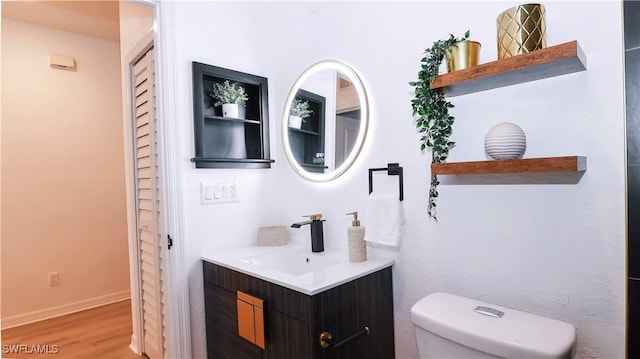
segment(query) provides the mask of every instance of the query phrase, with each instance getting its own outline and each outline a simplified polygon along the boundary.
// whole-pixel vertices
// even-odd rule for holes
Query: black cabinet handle
[[[343,346],[363,335],[369,335],[370,331],[369,327],[365,326],[363,329],[357,332],[345,339],[336,343],[332,339],[331,333],[324,331],[320,334],[319,339],[320,346],[323,348],[327,348],[331,346],[338,350]]]

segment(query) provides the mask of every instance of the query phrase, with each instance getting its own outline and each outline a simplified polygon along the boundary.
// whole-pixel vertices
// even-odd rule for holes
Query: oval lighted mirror
[[[368,106],[366,93],[362,82],[354,70],[342,62],[331,60],[327,60],[316,63],[304,71],[294,84],[286,101],[283,122],[283,140],[286,156],[296,172],[307,179],[320,182],[332,180],[344,173],[355,161],[364,143],[368,125]]]

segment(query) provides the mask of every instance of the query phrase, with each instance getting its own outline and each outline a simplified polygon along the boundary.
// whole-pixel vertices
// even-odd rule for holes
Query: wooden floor
[[[139,356],[134,354],[129,347],[132,332],[130,300],[126,300],[112,304],[64,316],[9,329],[2,330],[2,358],[25,358],[36,359],[45,358],[84,359],[88,358],[103,359],[143,359],[147,356]],[[14,353],[8,353],[9,349],[14,349]]]

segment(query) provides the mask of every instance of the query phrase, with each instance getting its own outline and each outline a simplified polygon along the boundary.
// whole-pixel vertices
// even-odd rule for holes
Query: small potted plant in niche
[[[417,130],[420,135],[420,148],[422,152],[430,147],[432,154],[432,163],[440,163],[445,161],[451,149],[455,146],[455,142],[449,140],[452,133],[452,128],[455,118],[449,114],[449,109],[455,107],[452,103],[447,101],[442,88],[433,89],[429,87],[438,74],[440,66],[449,48],[459,42],[467,40],[469,36],[468,30],[462,38],[457,38],[451,34],[448,39],[435,41],[431,48],[425,49],[425,55],[421,60],[421,69],[418,74],[418,80],[409,83],[415,90],[415,97],[411,102]],[[437,187],[439,182],[436,176],[432,174],[428,199],[427,214],[437,222],[436,203],[438,195]]]
[[[288,119],[289,127],[297,129],[301,128],[302,123],[306,123],[306,118],[309,118],[312,113],[313,115],[313,110],[309,109],[310,105],[308,101],[299,99],[294,99],[291,106]]]
[[[240,106],[244,107],[247,100],[249,99],[243,86],[236,82],[230,82],[228,79],[223,82],[218,82],[213,84],[210,95],[215,101],[213,106],[222,106],[222,113],[224,117],[235,118],[245,118],[240,116]]]

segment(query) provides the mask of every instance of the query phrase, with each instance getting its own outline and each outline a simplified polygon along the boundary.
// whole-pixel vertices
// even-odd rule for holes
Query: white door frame
[[[175,102],[164,100],[171,98],[168,84],[174,84],[175,73],[170,70],[175,68],[173,54],[174,38],[171,32],[171,17],[168,11],[164,11],[167,5],[159,0],[125,0],[135,4],[152,7],[154,11],[154,31],[148,34],[127,57],[127,64],[152,43],[156,52],[156,81],[157,151],[159,158],[158,175],[161,179],[160,195],[163,200],[160,205],[163,227],[158,229],[163,235],[164,249],[167,244],[167,233],[173,240],[173,246],[166,253],[166,262],[163,267],[166,274],[167,288],[167,305],[166,312],[168,350],[165,354],[167,358],[191,358],[191,337],[190,333],[188,273],[184,265],[187,253],[185,243],[182,194],[182,180],[180,170],[179,141],[180,137],[179,124],[174,120],[179,118]],[[133,150],[129,141],[132,137],[130,104],[131,78],[127,72],[124,87],[127,92],[125,136],[125,156],[127,187],[127,208],[129,227],[129,241],[133,331],[131,349],[139,355],[141,351],[139,343],[142,333],[140,304],[138,298],[140,277],[139,279],[135,209],[135,189],[132,184],[133,168],[130,164],[133,158]]]
[[[135,120],[133,99],[132,68],[131,63],[135,62],[139,56],[153,46],[154,37],[153,32],[148,32],[138,43],[125,58],[124,68],[122,69],[125,98],[124,136],[125,142],[125,169],[127,204],[128,245],[129,249],[130,289],[132,312],[132,334],[130,348],[137,354],[142,354],[142,348],[141,341],[143,337],[141,291],[138,233],[136,201],[137,196],[135,182],[136,178],[135,169],[135,153],[134,132]],[[164,230],[159,228],[160,232],[164,234]]]

